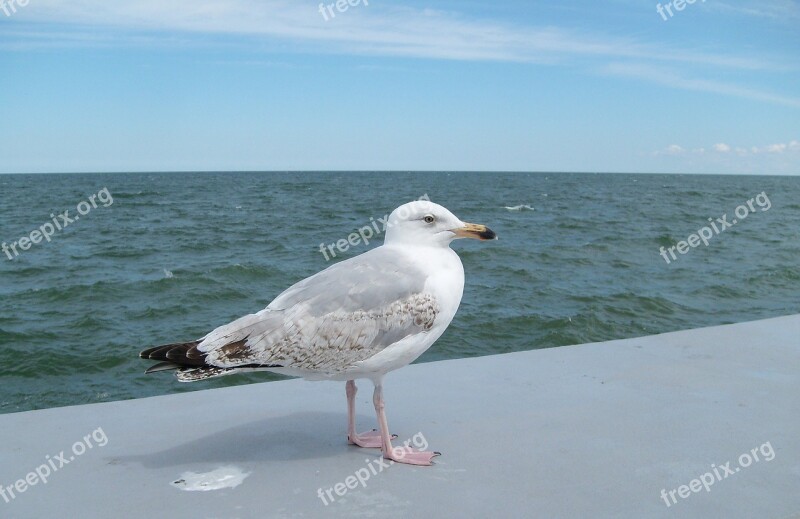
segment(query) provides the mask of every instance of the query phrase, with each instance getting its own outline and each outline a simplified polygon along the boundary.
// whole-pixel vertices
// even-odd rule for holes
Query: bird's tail
[[[200,340],[184,343],[175,343],[149,348],[140,352],[140,357],[149,360],[155,360],[160,362],[148,368],[145,373],[148,374],[163,371],[176,371],[176,378],[182,382],[191,382],[219,376],[233,372],[236,368],[221,368],[207,364],[205,359],[206,355],[197,349]]]

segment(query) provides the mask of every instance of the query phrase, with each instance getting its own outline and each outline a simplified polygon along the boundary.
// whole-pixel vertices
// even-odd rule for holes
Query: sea
[[[118,400],[283,379],[267,372],[231,376],[183,385],[167,374],[143,375],[149,363],[137,358],[140,349],[163,343],[192,340],[242,315],[260,310],[286,287],[340,260],[358,255],[382,243],[382,219],[397,206],[423,197],[443,205],[464,221],[486,224],[498,234],[498,241],[457,240],[452,245],[463,261],[467,282],[460,309],[448,330],[417,362],[470,357],[605,341],[800,313],[800,177],[657,174],[611,174],[447,172],[220,172],[216,173],[0,174],[0,413]]]

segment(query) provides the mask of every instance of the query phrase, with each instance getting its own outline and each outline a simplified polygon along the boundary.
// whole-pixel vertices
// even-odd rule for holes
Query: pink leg
[[[388,425],[385,413],[385,406],[382,394],[382,383],[376,382],[373,399],[381,435],[381,445],[383,457],[398,463],[402,463],[427,466],[432,465],[432,458],[441,454],[437,452],[422,451],[406,446],[392,447],[391,441],[392,437],[388,432]]]
[[[355,397],[357,392],[357,388],[353,379],[346,382],[346,391],[348,406],[348,443],[365,448],[381,448],[381,434],[376,430],[369,431],[359,434],[356,431],[355,416]]]

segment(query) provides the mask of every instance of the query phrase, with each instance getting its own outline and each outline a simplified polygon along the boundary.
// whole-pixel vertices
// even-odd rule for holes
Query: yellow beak
[[[465,223],[464,226],[451,230],[458,238],[469,238],[483,240],[496,240],[497,236],[496,233],[484,225],[479,224]]]

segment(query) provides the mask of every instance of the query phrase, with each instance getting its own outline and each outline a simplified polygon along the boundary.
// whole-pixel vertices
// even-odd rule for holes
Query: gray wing
[[[196,348],[204,353],[206,364],[227,368],[258,365],[334,373],[345,369],[356,362],[367,359],[394,343],[410,335],[426,332],[431,328],[438,312],[437,303],[433,295],[424,291],[426,275],[409,262],[407,257],[397,250],[380,247],[361,255],[336,264],[294,285],[282,293],[266,308],[260,312],[243,317],[208,334]]]

